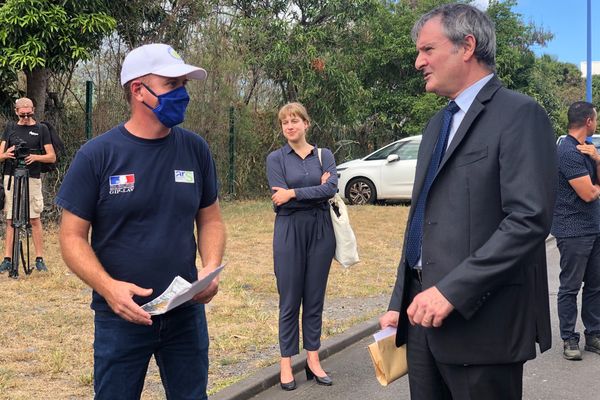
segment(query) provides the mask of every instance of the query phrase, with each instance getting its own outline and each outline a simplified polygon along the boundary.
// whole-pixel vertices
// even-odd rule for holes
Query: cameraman
[[[0,273],[12,269],[12,253],[14,232],[12,226],[12,211],[14,178],[9,191],[8,186],[9,180],[14,174],[17,158],[21,158],[29,172],[29,203],[31,232],[36,253],[36,270],[41,271],[48,271],[43,258],[43,251],[42,228],[40,217],[44,205],[40,175],[40,163],[53,163],[56,159],[49,132],[45,124],[37,124],[33,117],[35,108],[32,101],[28,98],[21,98],[16,101],[15,112],[19,119],[16,124],[8,123],[5,129],[0,146],[0,161],[5,161],[3,171],[4,178],[6,227],[6,240],[5,257],[0,266]],[[15,144],[21,144],[16,155],[15,153]],[[43,143],[43,151],[40,147]]]

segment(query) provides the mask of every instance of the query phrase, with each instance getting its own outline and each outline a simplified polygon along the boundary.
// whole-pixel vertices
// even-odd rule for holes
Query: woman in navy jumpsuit
[[[296,388],[291,366],[291,356],[299,354],[299,313],[302,305],[302,321],[303,347],[307,352],[307,363],[305,367],[307,379],[315,378],[318,384],[331,385],[331,380],[322,369],[318,356],[322,324],[322,314],[327,280],[336,245],[329,209],[328,199],[334,196],[337,191],[337,174],[334,157],[330,150],[323,147],[320,161],[317,146],[309,144],[306,139],[306,132],[311,123],[305,108],[299,103],[288,103],[280,109],[278,117],[287,144],[267,156],[267,175],[276,213],[273,244],[274,265],[279,297],[279,339],[281,355],[280,383],[283,390],[292,390]]]

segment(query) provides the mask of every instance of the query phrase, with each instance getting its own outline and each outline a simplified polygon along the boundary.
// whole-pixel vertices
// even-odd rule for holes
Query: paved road
[[[526,363],[524,374],[524,400],[588,400],[600,398],[600,356],[589,352],[584,352],[584,359],[578,362],[563,360],[562,355],[562,343],[560,339],[556,314],[556,296],[558,288],[559,256],[554,240],[547,243],[550,298],[553,334],[553,347],[548,351],[534,360]],[[255,400],[299,399],[306,400],[346,400],[350,399],[369,400],[405,400],[409,399],[407,378],[403,377],[387,387],[382,387],[375,379],[366,346],[372,341],[369,337],[322,361],[324,367],[334,380],[334,385],[330,387],[319,386],[313,382],[307,382],[303,372],[295,376],[299,385],[297,390],[290,392],[284,392],[277,386],[271,388],[254,397]],[[580,321],[578,329],[582,330]]]

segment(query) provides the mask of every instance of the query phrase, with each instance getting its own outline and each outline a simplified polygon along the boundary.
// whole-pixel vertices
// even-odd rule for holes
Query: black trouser
[[[600,234],[579,237],[563,238],[557,238],[557,246],[560,252],[560,283],[557,300],[561,339],[567,340],[573,337],[579,339],[579,333],[575,331],[578,311],[577,306],[577,297],[583,282],[581,319],[585,328],[585,334],[600,334]]]
[[[277,215],[275,222],[273,249],[275,273],[279,295],[279,342],[282,357],[289,357],[299,353],[299,311],[302,304],[302,328],[304,349],[314,351],[319,349],[322,324],[322,315],[325,293],[329,271],[335,250],[335,239],[329,211],[320,209],[312,209],[294,212],[289,215]]]
[[[518,363],[491,365],[460,365],[446,364],[436,361],[431,352],[427,340],[426,329],[437,329],[409,325],[407,339],[407,354],[410,391],[412,400],[514,400],[522,398],[522,386],[523,362]],[[421,284],[416,278],[412,278],[411,285],[410,302],[421,290]],[[477,351],[476,348],[469,351]]]

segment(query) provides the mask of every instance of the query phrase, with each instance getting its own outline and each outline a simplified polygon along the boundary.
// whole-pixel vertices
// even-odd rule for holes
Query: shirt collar
[[[286,142],[284,146],[283,145],[283,150],[285,154],[289,154],[293,152],[294,152],[293,148]],[[311,144],[313,147],[311,154],[315,155],[317,154],[317,150],[318,148],[316,144]]]
[[[566,140],[566,138],[570,138],[576,145],[580,145],[581,144],[578,140],[578,139],[573,136],[569,134],[567,134],[565,138]],[[584,140],[584,144],[590,144],[585,141]]]
[[[293,150],[290,145],[286,142],[284,146],[283,147],[284,153],[288,154],[292,152],[293,152]]]
[[[491,80],[494,75],[492,72],[491,74],[487,75],[470,86],[460,93],[454,100],[461,110],[466,113],[472,104],[475,98],[482,88]]]

